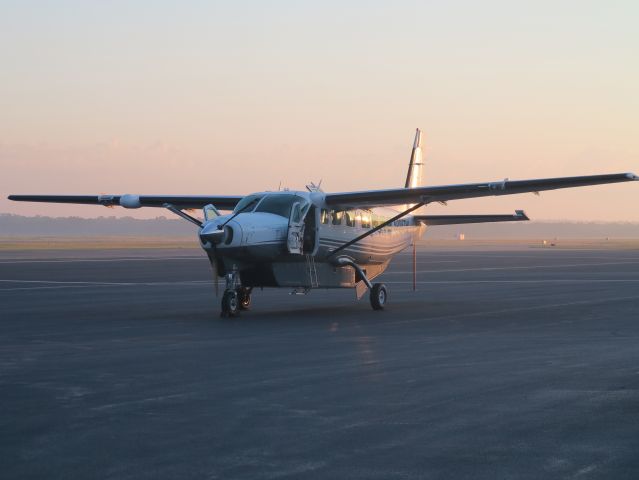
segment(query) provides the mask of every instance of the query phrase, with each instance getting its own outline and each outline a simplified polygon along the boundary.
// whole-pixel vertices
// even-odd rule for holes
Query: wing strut
[[[189,215],[173,205],[168,203],[166,203],[162,205],[173,213],[190,222],[195,224],[200,227],[202,226],[202,222],[196,218]]]
[[[411,207],[370,230],[352,240],[351,240],[331,251],[327,256],[327,258],[333,256],[338,252],[358,242],[383,228],[397,220],[407,215],[413,211],[425,205],[425,201],[420,203],[416,204]]]

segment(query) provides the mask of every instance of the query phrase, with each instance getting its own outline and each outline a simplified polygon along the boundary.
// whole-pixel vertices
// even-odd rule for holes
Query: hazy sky
[[[51,193],[242,194],[284,185],[295,189],[321,179],[327,192],[402,186],[415,126],[425,131],[426,157],[425,184],[437,184],[632,171],[639,172],[639,1],[559,1],[321,2],[1,1],[0,8],[0,212],[55,215],[171,215],[160,210],[108,210],[103,207],[21,204],[4,199],[10,193]],[[438,213],[506,213],[522,207],[535,219],[639,220],[639,183],[528,195],[452,202],[429,210]]]

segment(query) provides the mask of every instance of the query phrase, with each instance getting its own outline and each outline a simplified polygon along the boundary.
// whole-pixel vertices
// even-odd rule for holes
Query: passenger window
[[[346,225],[350,227],[356,226],[355,225],[355,217],[354,212],[350,211],[346,212],[345,211],[345,215]]]
[[[344,212],[340,211],[333,211],[332,214],[332,224],[335,225],[341,225]]]
[[[371,219],[370,212],[362,212],[361,219],[361,227],[364,228],[371,228]]]
[[[329,222],[329,213],[326,209],[322,209],[321,212],[321,223],[324,224],[328,224]]]

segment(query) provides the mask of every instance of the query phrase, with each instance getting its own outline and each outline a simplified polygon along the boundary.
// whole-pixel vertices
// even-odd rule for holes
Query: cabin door
[[[302,210],[303,205],[299,202],[297,202],[292,205],[289,221],[287,237],[287,247],[290,254],[303,254],[304,227],[304,216]]]

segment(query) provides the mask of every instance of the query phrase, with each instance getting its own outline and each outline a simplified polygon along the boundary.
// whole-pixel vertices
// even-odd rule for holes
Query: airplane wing
[[[429,215],[415,215],[414,219],[427,225],[443,225],[462,224],[477,223],[498,222],[521,221],[528,221],[529,217],[525,214],[523,210],[517,210],[514,215]]]
[[[174,196],[136,195],[126,194],[124,195],[95,195],[91,196],[79,195],[10,195],[8,200],[34,202],[44,202],[78,204],[112,206],[121,206],[127,208],[154,207],[163,207],[169,205],[178,209],[188,209],[201,208],[211,203],[217,208],[223,210],[232,210],[243,197],[239,196]]]
[[[333,206],[338,206],[344,208],[369,208],[377,206],[407,204],[441,202],[453,200],[489,196],[506,195],[541,191],[639,180],[639,177],[632,173],[620,173],[614,174],[522,180],[511,181],[507,179],[502,181],[466,184],[380,190],[375,190],[326,194],[326,204]]]

